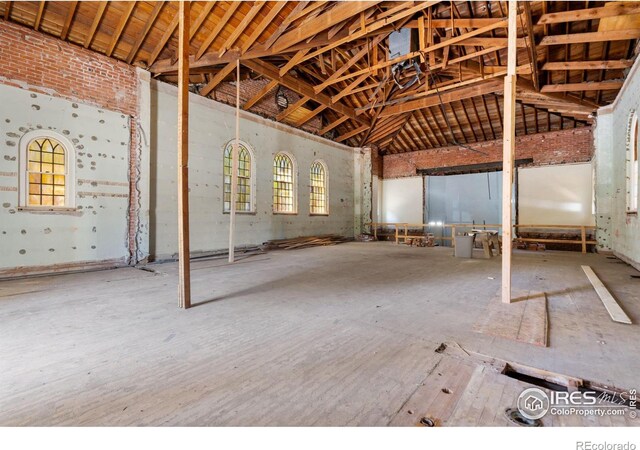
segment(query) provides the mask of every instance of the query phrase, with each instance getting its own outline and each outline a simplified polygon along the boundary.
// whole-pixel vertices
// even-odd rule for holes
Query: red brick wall
[[[137,79],[136,71],[134,67],[83,48],[15,24],[0,21],[0,83],[50,95],[123,113],[130,116],[131,135],[130,152],[130,180],[137,180],[137,154],[135,149],[138,138],[135,123],[138,116]],[[130,184],[129,225],[129,249],[131,254],[135,255],[135,232],[137,225],[137,217],[135,183]]]
[[[384,155],[383,160],[383,178],[392,178],[416,176],[416,169],[423,169],[495,162],[502,161],[503,144],[501,139],[480,143],[470,144],[470,147],[488,154],[484,155],[461,147],[449,147],[398,154]],[[559,164],[590,161],[593,155],[593,139],[591,127],[583,127],[574,129],[516,137],[516,159],[533,158],[533,165],[540,165]]]

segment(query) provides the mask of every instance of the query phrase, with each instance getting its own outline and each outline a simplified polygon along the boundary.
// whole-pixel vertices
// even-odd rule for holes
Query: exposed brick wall
[[[275,95],[278,87],[275,87],[249,110],[266,118],[274,119],[281,111],[275,103]],[[250,80],[241,80],[240,93],[241,105],[253,97],[269,83],[268,79]],[[236,92],[236,88],[235,83],[229,82],[223,82],[214,91],[212,97],[217,101],[235,106]],[[313,133],[317,133],[322,127],[321,116],[317,115],[301,127],[304,130]],[[291,105],[302,97],[295,92],[287,88],[282,88]]]
[[[501,139],[487,142],[470,144],[472,148],[485,152],[487,156],[470,150],[456,146],[398,154],[384,155],[383,160],[383,178],[394,178],[416,176],[416,169],[424,169],[496,162],[502,161],[503,143]],[[593,139],[591,127],[582,127],[574,129],[516,137],[516,159],[533,158],[533,165],[540,165],[559,164],[591,161],[593,154]]]
[[[130,148],[130,179],[136,181],[137,175],[137,160],[136,145],[138,138],[135,124],[138,117],[137,79],[135,67],[126,64],[105,56],[18,25],[0,20],[0,83],[96,106],[130,116],[131,137]],[[129,247],[131,254],[135,254],[135,233],[137,226],[137,219],[135,181],[130,185],[129,226]]]

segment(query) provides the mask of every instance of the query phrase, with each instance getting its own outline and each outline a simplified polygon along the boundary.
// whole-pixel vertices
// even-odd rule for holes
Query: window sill
[[[238,215],[255,215],[258,213],[254,211],[236,211],[235,214]],[[223,214],[230,214],[230,211],[223,211]]]
[[[81,214],[81,211],[76,208],[68,207],[26,207],[22,206],[17,208],[18,211],[23,212],[31,213],[50,214],[65,214],[74,215]]]
[[[273,215],[296,215],[299,213],[295,212],[280,212],[272,211]]]
[[[329,216],[329,213],[310,213],[309,216],[318,216],[325,217]]]

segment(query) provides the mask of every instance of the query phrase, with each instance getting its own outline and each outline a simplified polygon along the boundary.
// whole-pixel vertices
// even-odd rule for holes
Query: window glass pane
[[[274,159],[273,174],[273,208],[274,212],[295,212],[294,195],[294,180],[293,163],[290,157],[282,153],[278,153]]]
[[[310,171],[310,212],[313,214],[327,214],[326,178],[325,169],[322,163],[317,161],[312,164]]]
[[[58,141],[52,138],[39,138],[30,142],[28,148],[28,157],[29,159],[27,167],[28,179],[28,206],[65,206],[65,149]],[[59,175],[52,175],[55,173]]]
[[[248,149],[240,143],[238,150],[238,174],[236,192],[236,211],[245,212],[251,212],[251,155]],[[224,155],[223,169],[224,174],[223,199],[223,205],[224,211],[229,211],[231,202],[231,176],[232,168],[231,153],[234,143],[230,143],[225,150]]]

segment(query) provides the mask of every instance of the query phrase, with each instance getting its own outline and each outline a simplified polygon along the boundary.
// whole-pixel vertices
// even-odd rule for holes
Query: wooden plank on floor
[[[632,322],[616,301],[609,291],[595,273],[590,266],[581,265],[582,268],[611,317],[613,321],[628,324],[632,324]]]
[[[542,292],[532,291],[514,291],[512,303],[508,304],[502,303],[500,294],[493,298],[487,307],[486,313],[477,321],[472,329],[476,332],[540,346],[546,347],[548,340],[548,320],[546,294]]]

